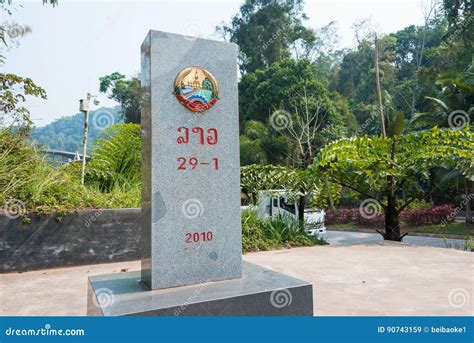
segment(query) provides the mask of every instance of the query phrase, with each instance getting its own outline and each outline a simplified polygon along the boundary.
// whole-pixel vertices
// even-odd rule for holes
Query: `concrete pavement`
[[[397,243],[378,242],[367,244],[322,246],[253,253],[244,255],[245,260],[313,283],[315,315],[369,315],[404,316],[408,315],[425,316],[435,315],[442,316],[474,315],[473,302],[474,292],[473,255],[467,252],[451,249],[440,249],[428,247],[420,247]],[[130,270],[138,270],[141,266],[139,261],[119,263],[95,265],[0,275],[1,308],[0,315],[42,315],[46,316],[69,315],[86,315],[87,276],[120,272]]]
[[[358,232],[350,231],[343,231],[327,230],[325,234],[321,235],[332,245],[347,244],[355,244],[377,242],[384,241],[381,235],[377,233]],[[458,239],[450,239],[452,238],[445,239],[437,237],[419,236],[411,236],[409,235],[404,237],[402,242],[420,246],[427,246],[443,248],[450,248],[463,250],[466,244],[466,240]]]

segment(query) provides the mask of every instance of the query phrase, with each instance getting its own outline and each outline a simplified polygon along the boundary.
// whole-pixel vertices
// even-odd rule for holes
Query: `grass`
[[[403,233],[404,232],[408,231],[412,233],[423,233],[430,234],[449,235],[470,236],[468,235],[474,236],[474,224],[470,224],[461,222],[452,222],[443,226],[441,225],[427,225],[414,227],[407,229],[402,229]],[[342,224],[326,225],[327,229],[331,230],[348,231],[356,229],[367,229],[371,230],[371,228],[365,228],[361,227],[354,223],[345,223],[347,224]]]
[[[0,130],[0,205],[8,210],[12,207],[23,215],[30,211],[40,214],[48,214],[54,212],[62,215],[85,208],[112,208],[135,207],[139,206],[140,192],[140,185],[121,187],[117,185],[105,192],[96,184],[80,185],[80,172],[73,172],[81,169],[73,164],[57,168],[46,163],[33,146],[27,142],[23,136],[11,133],[8,129]]]
[[[414,227],[409,230],[410,232],[421,233],[430,233],[445,235],[458,235],[463,236],[474,235],[474,224],[470,224],[461,222],[453,222],[444,226],[440,225],[430,225],[424,226]]]

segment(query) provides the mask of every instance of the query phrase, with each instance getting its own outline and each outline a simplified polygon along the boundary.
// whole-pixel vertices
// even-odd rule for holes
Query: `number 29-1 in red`
[[[198,243],[212,241],[213,239],[213,235],[212,231],[206,231],[204,232],[189,232],[185,234],[185,243],[189,244],[192,243]]]
[[[184,157],[178,157],[177,159],[178,165],[177,170],[187,170],[189,167],[191,170],[195,170],[199,165],[205,166],[209,166],[210,165],[212,166],[214,170],[218,170],[219,168],[218,158],[212,158],[212,163],[210,162],[199,162],[197,158],[196,157],[192,157],[188,159]]]

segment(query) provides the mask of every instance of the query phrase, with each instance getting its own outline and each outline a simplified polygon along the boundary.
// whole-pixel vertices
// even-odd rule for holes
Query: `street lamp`
[[[87,98],[79,100],[79,110],[85,114],[84,131],[83,148],[82,163],[81,180],[81,184],[84,184],[85,169],[86,159],[87,144],[88,126],[88,120],[89,112],[91,104],[91,100],[93,100],[93,104],[97,106],[100,103],[96,96],[89,93],[87,93]]]

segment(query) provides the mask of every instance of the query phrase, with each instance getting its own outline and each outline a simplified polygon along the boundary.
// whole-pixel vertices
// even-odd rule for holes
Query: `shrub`
[[[450,205],[443,205],[430,208],[419,207],[401,212],[400,217],[403,226],[407,226],[436,225],[449,220],[450,215],[455,209]],[[384,217],[383,213],[372,218],[366,218],[360,213],[359,208],[342,208],[335,210],[328,210],[325,217],[325,223],[329,225],[340,224],[355,223],[361,226],[372,227],[384,227]],[[425,206],[423,204],[419,206]]]
[[[450,205],[443,205],[430,208],[420,208],[407,211],[403,211],[400,216],[403,223],[408,226],[417,226],[433,224],[440,224],[444,221],[452,220],[450,214],[454,212],[454,208]]]
[[[326,212],[325,219],[325,223],[330,225],[333,224],[342,224],[351,222],[355,222],[357,217],[358,212],[358,208],[339,208],[341,209],[334,210],[328,209]]]
[[[266,220],[261,219],[254,210],[247,210],[242,213],[242,239],[244,252],[266,250],[287,247],[310,246],[318,244],[326,244],[326,242],[322,239],[312,237],[307,234],[303,225],[296,220],[289,217],[277,217]]]

